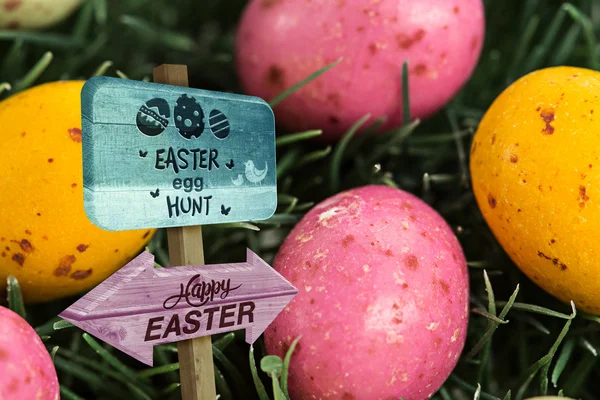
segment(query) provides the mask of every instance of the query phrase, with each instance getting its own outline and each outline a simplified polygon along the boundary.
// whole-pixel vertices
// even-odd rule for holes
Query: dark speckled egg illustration
[[[174,112],[175,120],[175,124],[178,129],[181,136],[187,139],[196,138],[202,134],[204,130],[204,114],[200,106],[193,97],[183,94],[177,101]]]
[[[168,125],[168,119],[170,116],[170,110],[169,105],[166,100],[159,98],[155,98],[150,100],[143,105],[138,112],[136,118],[136,123],[138,128],[144,135],[151,136],[156,136],[162,133]]]
[[[230,124],[226,116],[220,111],[215,109],[210,112],[209,118],[209,122],[211,131],[214,135],[216,137],[220,139],[225,139],[229,135],[230,131]]]

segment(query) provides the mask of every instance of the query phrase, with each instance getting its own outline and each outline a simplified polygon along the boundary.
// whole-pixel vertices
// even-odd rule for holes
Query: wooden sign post
[[[84,208],[87,216],[96,226],[113,231],[167,227],[170,264],[181,268],[153,269],[153,256],[143,253],[103,282],[63,312],[60,316],[141,361],[151,365],[153,345],[178,341],[182,396],[184,400],[211,400],[216,398],[212,352],[211,334],[246,328],[246,342],[253,343],[269,324],[297,293],[297,289],[250,251],[245,263],[214,265],[215,270],[204,264],[202,225],[267,219],[274,214],[277,204],[275,149],[275,128],[273,112],[264,100],[254,97],[188,88],[187,66],[181,65],[161,65],[153,70],[154,83],[102,77],[91,78],[82,88],[82,134],[84,185]]]
[[[183,400],[208,399],[216,399],[216,394],[212,353],[212,343],[210,335],[198,338],[177,342],[180,371],[181,390]],[[199,226],[172,227],[167,229],[170,264],[174,266],[193,265],[204,265],[204,258],[202,232],[202,228]],[[172,65],[164,64],[153,69],[153,82],[185,87],[189,86],[188,79],[187,65]]]

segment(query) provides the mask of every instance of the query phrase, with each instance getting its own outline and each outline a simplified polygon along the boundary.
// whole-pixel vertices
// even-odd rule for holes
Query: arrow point
[[[246,329],[246,342],[249,344],[253,344],[268,327],[285,308],[292,300],[296,295],[296,293],[293,294],[277,298],[275,303],[270,304],[270,309],[267,315],[264,315],[264,317],[257,321]]]
[[[144,251],[139,255],[94,288],[64,311],[65,316],[73,318],[77,315],[80,319],[87,316],[107,299],[113,296],[124,286],[132,280],[141,277],[150,277],[154,276],[154,257],[151,253]]]
[[[152,367],[153,365],[153,348],[152,344],[142,342],[141,344],[120,343],[126,339],[118,329],[111,329],[112,322],[105,320],[98,321],[84,320],[78,320],[76,316],[72,317],[68,310],[58,315],[62,318],[91,335],[121,351],[143,363]]]
[[[272,269],[270,265],[265,262],[264,260],[251,250],[247,247],[247,263],[248,263],[257,267],[266,267],[270,269]]]
[[[258,327],[257,325],[251,326],[246,329],[246,342],[251,345],[255,342],[266,329],[268,326],[268,324],[265,326]]]
[[[265,268],[269,270],[273,274],[277,276],[281,281],[285,282],[287,286],[297,294],[299,292],[297,288],[292,285],[289,281],[280,274],[260,257],[247,247],[247,263],[254,266],[258,268]]]

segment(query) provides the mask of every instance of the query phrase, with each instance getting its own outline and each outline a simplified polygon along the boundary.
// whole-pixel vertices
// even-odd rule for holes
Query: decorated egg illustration
[[[155,98],[145,103],[140,109],[136,117],[136,123],[138,128],[144,135],[151,136],[156,136],[162,133],[168,125],[168,119],[170,116],[170,110],[169,105],[166,100],[159,98]]]
[[[225,139],[229,135],[230,131],[230,124],[226,116],[220,111],[215,109],[210,112],[209,118],[209,122],[211,131],[217,138],[221,139]]]
[[[187,139],[196,138],[202,134],[204,130],[204,114],[200,106],[193,97],[188,96],[187,94],[183,94],[178,100],[174,110],[175,124],[178,129],[181,136]]]

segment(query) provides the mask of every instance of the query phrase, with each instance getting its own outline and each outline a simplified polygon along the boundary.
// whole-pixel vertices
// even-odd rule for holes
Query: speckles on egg
[[[412,34],[408,35],[404,33],[401,33],[396,36],[396,40],[399,48],[406,50],[411,48],[414,45],[420,42],[425,36],[426,32],[422,29],[419,29]]]
[[[14,253],[11,258],[11,259],[21,267],[23,266],[25,261],[25,257],[23,254],[19,253]]]
[[[439,322],[433,322],[428,325],[427,325],[426,329],[429,331],[434,331],[438,328],[439,324]]]
[[[545,126],[542,130],[543,133],[548,135],[552,135],[554,133],[554,129],[555,129],[552,123],[555,119],[555,110],[553,109],[546,109],[541,111],[540,115],[545,124]]]
[[[579,202],[579,206],[580,208],[584,208],[586,204],[586,203],[589,199],[589,196],[585,193],[587,193],[587,190],[585,186],[581,185],[579,187],[579,196],[578,198]]]
[[[79,244],[76,248],[78,252],[82,253],[86,251],[89,246],[90,245],[84,244]]]
[[[81,143],[82,141],[82,132],[80,128],[74,127],[76,128],[72,128],[68,129],[69,136],[72,141],[77,143]]]
[[[268,86],[276,88],[280,90],[285,89],[286,84],[285,75],[285,71],[277,65],[272,65],[268,70],[266,77],[265,76],[265,81]]]
[[[489,206],[493,209],[496,208],[497,202],[496,198],[490,192],[488,195],[488,202]]]
[[[415,255],[411,254],[404,259],[404,263],[409,270],[413,270],[413,271],[419,268],[419,261],[418,259]]]
[[[92,274],[93,270],[92,269],[89,269],[85,270],[78,270],[74,272],[70,275],[71,278],[76,280],[80,280],[84,279],[88,277]]]
[[[72,264],[76,262],[76,257],[73,255],[67,255],[60,260],[58,266],[54,271],[54,275],[58,277],[63,277],[68,275],[71,269]]]

